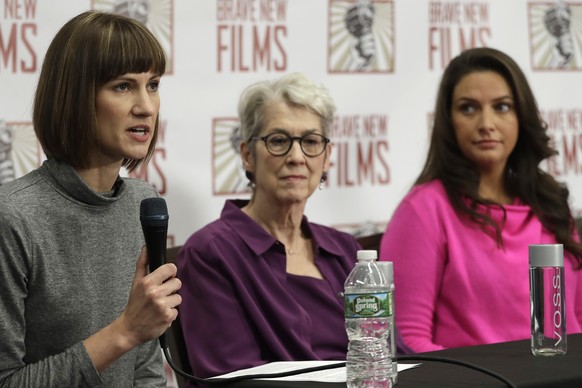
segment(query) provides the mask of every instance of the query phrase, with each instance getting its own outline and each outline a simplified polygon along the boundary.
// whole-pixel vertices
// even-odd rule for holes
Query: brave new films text
[[[569,175],[570,176],[582,176],[582,109],[574,108],[576,109],[562,109],[542,110],[541,114],[548,127],[548,131],[553,147],[558,151],[558,155],[545,161],[545,165],[547,172],[557,177]]]
[[[166,195],[168,190],[167,179],[164,163],[167,158],[165,137],[167,125],[167,120],[159,120],[158,133],[156,147],[148,164],[142,164],[128,175],[131,177],[141,179],[147,182],[155,187],[161,195]]]
[[[368,185],[388,185],[392,179],[388,159],[389,150],[388,129],[388,116],[381,114],[371,114],[357,115],[336,115],[331,131],[331,137],[333,148],[331,158],[331,165],[326,184],[339,187],[348,187]]]
[[[222,73],[226,71],[244,73],[244,72],[269,71],[283,72],[287,70],[287,54],[285,43],[287,36],[287,0],[216,0],[217,36],[217,71]]]
[[[445,68],[451,60],[463,50],[471,48],[489,46],[488,41],[491,36],[491,30],[489,26],[489,2],[443,1],[430,1],[428,10],[429,32],[428,30],[429,69],[441,70]]]
[[[37,5],[37,0],[2,0],[0,3],[0,72],[23,73],[35,73],[37,70],[38,56],[35,49],[34,44],[37,33],[36,13]]]

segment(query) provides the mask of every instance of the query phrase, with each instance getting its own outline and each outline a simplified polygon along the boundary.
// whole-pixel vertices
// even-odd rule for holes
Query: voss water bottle
[[[544,355],[553,355],[566,354],[567,349],[565,303],[565,289],[563,244],[557,244],[529,245],[531,329],[531,351],[535,356]]]

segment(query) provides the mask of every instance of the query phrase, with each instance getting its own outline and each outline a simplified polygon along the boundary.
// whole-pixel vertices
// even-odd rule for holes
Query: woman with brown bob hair
[[[85,167],[90,163],[87,159],[90,149],[99,144],[99,133],[95,102],[97,90],[112,79],[129,72],[140,73],[150,70],[160,76],[164,74],[166,65],[165,53],[153,34],[142,24],[131,19],[126,19],[118,15],[105,15],[95,12],[89,12],[76,23],[68,23],[54,39],[45,57],[35,96],[33,119],[35,131],[47,157],[57,159],[77,167]],[[132,171],[144,161],[149,160],[155,147],[157,136],[158,120],[156,116],[151,140],[146,157],[138,159],[125,158],[122,165]]]
[[[177,316],[176,306],[182,301],[176,293],[180,286],[174,264],[166,264],[149,274],[139,214],[141,200],[159,195],[155,189],[141,180],[119,177],[122,166],[132,170],[151,156],[156,141],[160,100],[158,87],[166,65],[163,49],[149,30],[139,22],[119,15],[89,11],[74,17],[60,29],[49,46],[40,75],[34,105],[33,121],[36,134],[48,159],[39,168],[0,187],[0,344],[0,385],[8,387],[87,386],[127,387],[131,386],[166,387],[158,338]]]
[[[558,153],[552,147],[532,91],[525,76],[515,61],[505,54],[492,48],[468,49],[452,60],[444,72],[438,93],[430,145],[425,165],[414,185],[394,213],[381,243],[381,259],[394,261],[396,293],[397,323],[407,344],[416,352],[530,338],[528,251],[530,244],[564,244],[566,276],[566,312],[568,333],[582,332],[582,273],[579,269],[582,259],[582,251],[569,205],[569,189],[540,168],[541,162]]]

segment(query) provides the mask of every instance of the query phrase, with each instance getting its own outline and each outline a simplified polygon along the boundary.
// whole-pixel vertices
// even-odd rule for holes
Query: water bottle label
[[[384,318],[393,316],[393,300],[392,291],[381,293],[345,294],[344,298],[345,310],[344,308],[346,318],[359,318],[380,317]]]

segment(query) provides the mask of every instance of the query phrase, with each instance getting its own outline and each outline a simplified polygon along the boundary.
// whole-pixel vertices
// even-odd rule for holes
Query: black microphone
[[[165,199],[158,197],[143,199],[140,205],[140,219],[147,249],[147,253],[150,273],[154,271],[166,262],[166,248],[168,223],[169,217]],[[159,338],[160,344],[163,349],[167,349],[165,332]]]

